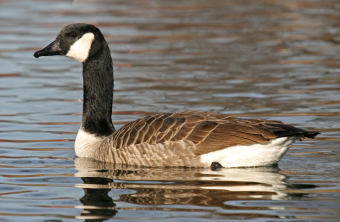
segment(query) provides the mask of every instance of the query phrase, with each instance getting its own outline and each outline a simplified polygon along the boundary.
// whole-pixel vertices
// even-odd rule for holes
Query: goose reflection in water
[[[117,211],[114,207],[116,206],[112,199],[108,194],[110,191],[112,189],[107,187],[114,181],[110,178],[92,177],[82,177],[83,182],[83,189],[85,194],[80,200],[84,207],[84,209],[81,214],[77,219],[85,219],[85,221],[98,222],[108,219],[116,215]]]
[[[224,216],[255,217],[277,218],[279,216],[260,214],[261,210],[275,209],[267,206],[243,206],[240,204],[235,205],[235,201],[270,200],[289,200],[301,198],[304,194],[296,193],[288,193],[286,189],[299,189],[314,188],[314,185],[294,184],[290,184],[286,182],[288,177],[278,172],[279,170],[277,166],[269,167],[245,168],[226,168],[213,171],[211,169],[197,168],[147,168],[123,166],[116,166],[111,163],[106,163],[84,158],[76,158],[75,165],[78,172],[74,176],[81,177],[84,183],[77,186],[84,190],[85,195],[80,200],[83,206],[79,207],[83,209],[80,218],[91,221],[103,221],[115,216],[120,209],[115,203],[124,202],[130,204],[144,205],[142,210],[193,211],[206,211],[206,210],[187,208],[175,208],[179,205],[185,205],[211,207],[219,207],[226,210],[233,210],[233,212],[227,211]],[[108,194],[113,189],[120,189],[121,191],[114,201]],[[237,212],[237,210],[259,210],[259,214],[241,212]],[[138,210],[142,208],[130,207],[130,209],[124,206],[124,210]],[[178,205],[174,208],[167,208],[163,205]],[[210,211],[215,211],[215,208]]]

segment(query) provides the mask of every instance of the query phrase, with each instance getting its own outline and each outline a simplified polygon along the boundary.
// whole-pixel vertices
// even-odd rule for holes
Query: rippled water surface
[[[0,0],[0,221],[220,221],[248,220],[253,221],[340,221],[340,37],[340,1],[298,1],[226,1],[222,0],[198,1],[185,0],[103,1],[50,1]],[[123,167],[76,158],[73,148],[75,137],[80,125],[82,108],[82,65],[66,57],[46,57],[35,59],[32,53],[50,43],[64,26],[74,22],[85,22],[97,25],[103,32],[109,44],[114,61],[115,85],[113,120],[117,129],[132,120],[154,113],[193,110],[211,111],[251,118],[276,119],[302,128],[323,131],[315,140],[306,140],[295,144],[276,167],[213,170],[207,169],[156,169]]]

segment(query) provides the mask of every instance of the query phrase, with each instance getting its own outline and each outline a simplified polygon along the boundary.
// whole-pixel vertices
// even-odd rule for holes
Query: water
[[[340,131],[340,36],[339,15],[340,6],[338,1],[224,1],[220,0],[202,1],[151,1],[62,1],[11,1],[1,0],[0,6],[0,221],[220,221],[250,220],[255,221],[340,221],[340,153],[339,149]],[[32,53],[50,43],[64,26],[74,22],[86,22],[98,25],[108,40],[114,61],[115,77],[115,93],[113,115],[114,125],[118,128],[132,120],[154,113],[187,110],[211,111],[251,118],[276,119],[302,128],[323,131],[316,140],[306,140],[295,144],[280,162],[278,167],[266,167],[243,169],[224,169],[217,171],[206,169],[156,169],[124,167],[75,158],[73,147],[75,137],[80,125],[82,108],[82,89],[81,64],[64,57],[46,57],[35,59]]]

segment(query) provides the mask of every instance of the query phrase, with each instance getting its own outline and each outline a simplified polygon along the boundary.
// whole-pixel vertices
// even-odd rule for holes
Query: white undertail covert
[[[277,164],[293,143],[301,138],[297,136],[295,137],[283,137],[277,138],[265,143],[261,143],[250,145],[239,145],[230,147],[220,150],[212,152],[202,155],[200,160],[205,166],[209,166],[213,162],[218,162],[224,167],[238,167],[261,166],[265,166]]]

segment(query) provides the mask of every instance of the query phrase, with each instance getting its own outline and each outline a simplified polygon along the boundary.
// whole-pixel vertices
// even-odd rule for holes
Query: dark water
[[[224,1],[220,0],[200,1],[181,0],[97,1],[19,1],[0,0],[0,221],[162,221],[340,221],[340,150],[340,1],[310,1]],[[207,169],[167,169],[127,168],[75,158],[73,147],[76,134],[80,125],[82,106],[82,89],[81,64],[64,57],[33,58],[33,52],[51,43],[63,26],[75,22],[87,22],[99,26],[109,42],[115,66],[115,96],[113,120],[117,128],[132,120],[152,113],[191,110],[211,111],[251,118],[276,119],[302,128],[323,131],[319,138],[296,143],[276,167],[240,169],[225,169],[218,171]]]

